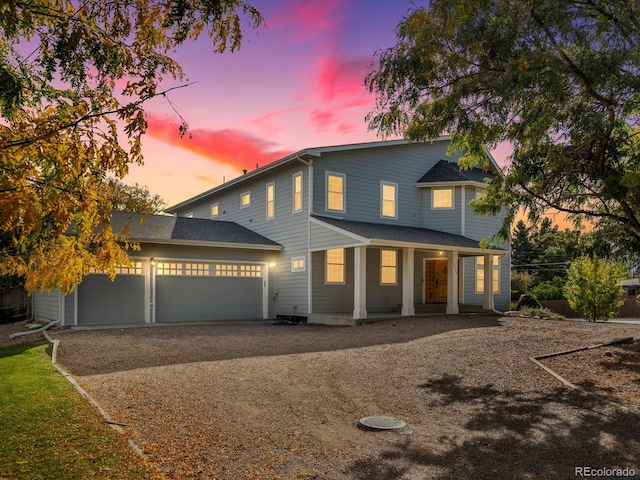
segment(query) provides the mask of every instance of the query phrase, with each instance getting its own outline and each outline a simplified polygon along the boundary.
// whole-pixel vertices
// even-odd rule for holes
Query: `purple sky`
[[[344,144],[378,140],[376,133],[368,131],[364,117],[372,109],[375,99],[365,88],[363,80],[369,70],[375,50],[395,45],[395,28],[411,7],[409,0],[249,0],[265,17],[267,27],[256,31],[246,30],[242,48],[234,53],[213,54],[206,34],[197,42],[185,45],[175,53],[175,57],[183,67],[189,82],[197,82],[189,87],[172,91],[168,97],[191,128],[192,138],[178,138],[179,119],[167,100],[158,97],[147,104],[149,129],[144,141],[145,166],[133,168],[125,181],[149,186],[152,192],[160,194],[171,205],[211,188],[240,174],[243,168],[254,169],[256,165],[262,166],[287,154],[308,147]],[[414,0],[415,5],[425,5],[429,0]],[[162,87],[167,88],[178,84],[166,81]],[[505,154],[496,151],[499,162]]]

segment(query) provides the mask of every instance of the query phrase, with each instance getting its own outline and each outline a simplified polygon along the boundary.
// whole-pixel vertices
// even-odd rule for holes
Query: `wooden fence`
[[[24,318],[30,316],[31,303],[30,299],[23,288],[13,288],[8,290],[0,291],[0,320],[9,321],[7,320]]]
[[[568,318],[575,318],[579,317],[569,306],[568,300],[543,300],[539,303],[544,307],[561,314]],[[640,306],[635,299],[636,298],[628,297],[624,299],[624,303],[614,318],[640,318]]]

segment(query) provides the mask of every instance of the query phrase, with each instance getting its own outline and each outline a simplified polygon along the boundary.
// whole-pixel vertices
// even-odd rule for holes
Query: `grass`
[[[0,349],[0,479],[70,479],[157,479],[161,477],[136,454],[123,437],[106,424],[95,408],[87,402],[53,366],[47,353],[48,345],[28,345]]]

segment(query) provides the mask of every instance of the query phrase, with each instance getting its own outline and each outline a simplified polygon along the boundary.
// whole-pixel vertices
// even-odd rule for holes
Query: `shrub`
[[[592,258],[585,257],[572,263],[569,268],[567,281],[564,289],[564,293],[572,309],[581,316],[591,321],[601,320],[605,321],[613,317],[623,302],[623,289],[619,282],[625,276],[625,272],[620,268],[596,257]]]
[[[552,311],[546,308],[533,308],[525,307],[520,311],[520,315],[532,318],[550,319],[557,320],[566,320],[566,317],[558,313]]]
[[[520,298],[516,306],[516,310],[521,310],[524,308],[542,308],[535,295],[531,293],[524,293]]]
[[[557,300],[564,299],[563,289],[565,284],[565,280],[557,275],[550,281],[546,281],[539,284],[530,291],[535,295],[538,300]]]

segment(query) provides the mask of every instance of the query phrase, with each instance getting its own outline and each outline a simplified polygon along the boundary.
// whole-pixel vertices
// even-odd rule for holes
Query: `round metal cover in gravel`
[[[392,430],[401,429],[406,427],[406,423],[403,421],[396,418],[383,416],[371,416],[359,419],[359,425],[368,429],[377,430]]]

